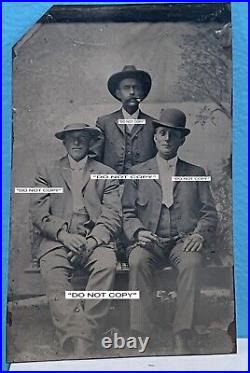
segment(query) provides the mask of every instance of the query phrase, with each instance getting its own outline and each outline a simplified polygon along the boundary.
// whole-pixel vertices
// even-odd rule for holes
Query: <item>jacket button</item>
[[[76,307],[75,312],[80,312],[80,310],[81,309],[77,308]]]

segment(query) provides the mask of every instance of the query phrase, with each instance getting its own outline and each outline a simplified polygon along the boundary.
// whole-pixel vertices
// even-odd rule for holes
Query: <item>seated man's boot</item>
[[[93,352],[93,344],[86,340],[82,338],[81,338],[76,337],[71,339],[72,348],[70,353],[69,358],[76,359],[83,359],[87,358],[91,356]]]
[[[175,354],[178,355],[185,355],[192,354],[192,353],[188,345],[187,338],[187,334],[183,332],[179,332],[179,333],[174,334],[174,346]]]

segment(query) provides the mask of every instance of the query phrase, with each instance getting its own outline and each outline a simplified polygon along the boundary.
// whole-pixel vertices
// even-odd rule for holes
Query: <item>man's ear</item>
[[[183,136],[181,139],[181,143],[180,146],[181,146],[185,143],[186,137],[187,136]]]
[[[93,137],[92,138],[90,135],[89,140],[88,142],[89,148],[93,146],[97,140],[97,138]]]

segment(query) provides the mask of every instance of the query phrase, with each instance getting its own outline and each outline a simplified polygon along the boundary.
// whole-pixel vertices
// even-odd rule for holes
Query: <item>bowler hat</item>
[[[190,130],[186,128],[185,129],[186,123],[186,117],[185,113],[178,109],[172,108],[168,108],[170,109],[162,109],[161,111],[159,120],[153,120],[152,122],[155,127],[158,126],[162,126],[178,130],[182,132],[185,136],[189,134]]]
[[[101,133],[100,129],[96,127],[92,127],[87,124],[83,123],[75,123],[73,124],[69,124],[64,127],[64,129],[56,133],[55,132],[55,137],[61,140],[63,140],[65,135],[65,133],[75,131],[83,131],[90,134],[91,137],[97,138],[100,133]]]
[[[120,98],[116,96],[116,91],[119,85],[119,84],[123,79],[132,78],[138,79],[141,82],[143,90],[143,94],[142,101],[147,96],[151,88],[152,81],[151,80],[151,76],[146,72],[142,70],[137,70],[135,66],[133,65],[126,65],[121,72],[116,73],[112,75],[109,79],[107,84],[108,86],[109,91],[116,99],[120,100]]]

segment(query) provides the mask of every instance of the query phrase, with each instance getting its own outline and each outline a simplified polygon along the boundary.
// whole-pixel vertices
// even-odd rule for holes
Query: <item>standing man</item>
[[[155,145],[153,139],[154,129],[152,123],[153,118],[139,110],[139,105],[147,96],[151,88],[151,77],[146,71],[138,70],[132,65],[126,65],[121,72],[116,73],[109,78],[108,83],[108,88],[111,95],[121,102],[122,106],[118,111],[98,118],[96,126],[101,130],[101,135],[99,140],[94,146],[92,150],[99,161],[115,169],[119,174],[126,173],[134,165],[145,161],[153,157],[156,152]],[[127,124],[123,121],[127,120]]]
[[[89,145],[98,138],[100,130],[85,124],[69,124],[61,131],[55,134],[56,138],[62,140],[67,153],[64,157],[40,169],[35,180],[35,186],[40,188],[63,187],[63,193],[56,193],[33,194],[32,209],[33,223],[40,231],[43,238],[40,247],[39,256],[41,272],[43,277],[49,302],[53,323],[56,329],[56,333],[61,344],[67,351],[72,351],[72,358],[84,358],[93,352],[97,333],[109,310],[110,301],[101,299],[84,300],[84,308],[79,300],[65,300],[65,290],[73,290],[69,278],[76,268],[83,271],[89,275],[86,290],[104,291],[113,289],[116,265],[116,257],[114,251],[114,237],[121,225],[121,206],[119,194],[119,182],[115,180],[97,180],[91,179],[91,174],[114,174],[112,169],[94,160],[88,158]]]
[[[140,299],[130,302],[131,329],[137,333],[150,336],[154,327],[153,316],[154,312],[152,291],[154,278],[156,270],[164,267],[168,259],[178,273],[177,282],[177,304],[173,327],[176,354],[187,354],[191,352],[188,343],[188,332],[192,329],[199,292],[199,270],[204,246],[209,244],[216,229],[217,215],[208,182],[202,181],[182,181],[172,182],[172,176],[206,176],[203,169],[180,159],[177,154],[179,147],[183,145],[190,130],[186,128],[186,115],[178,109],[166,109],[161,112],[160,120],[154,120],[155,131],[154,140],[158,151],[156,157],[132,168],[129,173],[140,174],[159,174],[159,180],[126,180],[123,197],[124,232],[132,245],[129,257],[130,274],[129,290],[140,290]]]

